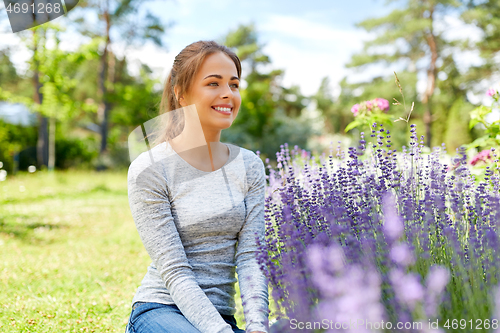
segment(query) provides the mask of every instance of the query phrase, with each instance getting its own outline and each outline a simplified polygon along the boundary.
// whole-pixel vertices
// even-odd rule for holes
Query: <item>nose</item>
[[[229,85],[225,85],[222,89],[220,97],[223,98],[229,98],[233,97],[233,92],[230,86]]]

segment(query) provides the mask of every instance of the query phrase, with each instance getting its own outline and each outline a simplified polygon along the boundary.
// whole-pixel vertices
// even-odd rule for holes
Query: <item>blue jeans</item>
[[[136,302],[133,306],[132,310],[126,330],[126,333],[200,333],[183,315],[176,305],[170,305],[148,302]],[[245,333],[244,331],[238,328],[234,316],[221,315],[224,320],[231,325],[234,333]]]

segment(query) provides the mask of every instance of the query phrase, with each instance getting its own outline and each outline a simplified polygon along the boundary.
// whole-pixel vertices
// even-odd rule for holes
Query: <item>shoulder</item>
[[[248,149],[234,145],[231,146],[235,147],[239,150],[239,154],[241,154],[241,158],[244,163],[246,176],[248,183],[251,184],[265,180],[265,167],[263,162],[261,158],[254,152]]]
[[[131,163],[128,170],[128,178],[129,182],[134,181],[139,177],[143,177],[144,175],[148,175],[157,174],[161,173],[164,168],[165,163],[168,159],[169,155],[166,149],[166,145],[167,144],[163,143],[156,146],[149,150],[143,152],[136,157]]]
[[[257,156],[257,154],[251,150],[231,144],[226,144],[236,148],[242,156],[243,159],[246,165],[251,166],[264,166],[263,162],[259,156]]]
[[[239,150],[239,154],[241,154],[241,156],[245,164],[247,171],[247,172],[252,169],[260,169],[264,170],[265,169],[264,164],[262,160],[256,153],[251,150],[232,144],[227,143],[228,146],[232,146],[233,148],[234,149]]]

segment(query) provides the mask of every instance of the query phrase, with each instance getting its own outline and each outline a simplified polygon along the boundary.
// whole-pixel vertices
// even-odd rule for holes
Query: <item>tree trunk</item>
[[[422,100],[426,107],[423,119],[425,125],[426,139],[426,145],[431,148],[432,133],[431,135],[432,119],[432,109],[431,107],[432,97],[435,89],[437,72],[436,64],[438,57],[438,51],[437,46],[436,39],[433,32],[433,19],[434,7],[430,8],[430,13],[429,17],[431,21],[429,31],[426,36],[427,43],[430,49],[431,55],[431,61],[429,66],[427,70],[427,87]]]
[[[48,143],[49,139],[48,130],[48,118],[38,114],[38,119],[39,123],[38,128],[37,153],[37,162],[39,167],[44,166],[48,166]]]
[[[56,123],[56,119],[53,117],[50,118],[49,135],[49,139],[48,160],[48,167],[49,171],[53,171],[55,166],[55,141]]]
[[[108,68],[108,48],[111,42],[110,39],[110,26],[111,28],[110,15],[107,7],[103,13],[106,23],[106,38],[104,50],[100,60],[101,64],[99,80],[99,94],[101,97],[101,102],[98,109],[98,120],[100,123],[101,141],[100,154],[104,153],[107,149],[108,124],[109,116],[110,108],[111,110],[110,104],[107,99],[107,88],[106,83]]]
[[[38,128],[37,151],[37,162],[39,167],[44,166],[48,166],[48,145],[49,141],[48,130],[48,118],[39,113],[38,116]],[[34,98],[35,103],[41,105],[43,101],[43,95],[40,90],[42,86],[39,80],[39,69],[38,50],[37,46],[38,42],[37,37],[37,32],[33,29],[33,55],[34,63],[33,80],[32,80],[34,91]]]

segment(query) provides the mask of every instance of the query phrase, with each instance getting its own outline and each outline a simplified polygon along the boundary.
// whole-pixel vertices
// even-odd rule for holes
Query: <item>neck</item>
[[[172,140],[178,153],[190,150],[197,147],[207,147],[211,165],[213,170],[215,170],[213,161],[215,155],[220,155],[221,151],[227,148],[219,146],[220,140],[221,130],[208,128],[202,126],[196,113],[196,109],[187,107],[184,108],[185,114],[185,121],[183,130],[181,134]]]

